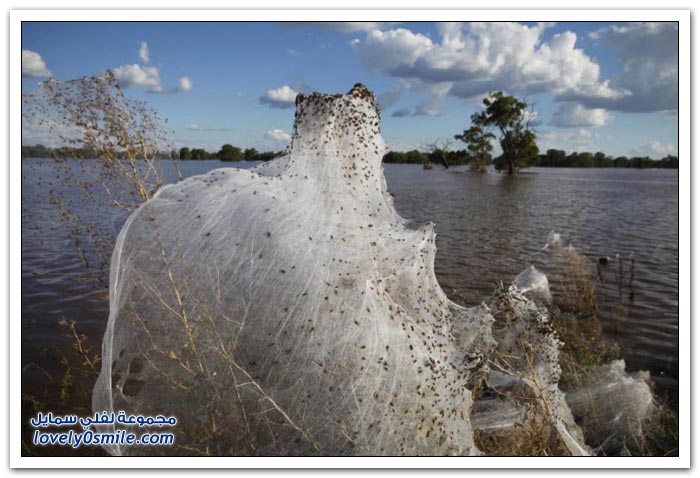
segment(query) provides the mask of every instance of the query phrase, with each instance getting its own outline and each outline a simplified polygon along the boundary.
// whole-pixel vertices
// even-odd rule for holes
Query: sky
[[[471,115],[481,109],[481,100],[492,91],[501,90],[525,100],[535,116],[533,122],[541,152],[553,147],[570,151],[601,151],[611,155],[640,155],[660,158],[678,151],[678,28],[676,23],[497,23],[275,22],[190,23],[186,22],[23,22],[22,27],[22,91],[28,94],[49,77],[62,81],[112,70],[129,97],[146,101],[168,120],[175,147],[187,146],[216,151],[225,143],[262,150],[281,150],[288,144],[293,122],[295,97],[298,92],[345,93],[359,81],[375,93],[382,111],[381,133],[393,150],[423,149],[436,140],[450,139],[469,127]],[[34,144],[39,136],[23,124],[23,144]]]

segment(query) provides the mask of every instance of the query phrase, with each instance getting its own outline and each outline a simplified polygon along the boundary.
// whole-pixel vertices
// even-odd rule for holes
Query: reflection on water
[[[621,345],[630,370],[648,369],[659,387],[677,406],[678,370],[678,170],[589,169],[535,169],[514,177],[491,173],[482,175],[466,172],[463,168],[424,170],[418,165],[385,165],[388,188],[395,197],[395,205],[402,217],[436,223],[437,239],[436,275],[446,293],[455,300],[472,306],[489,297],[497,282],[510,280],[531,262],[547,271],[533,253],[541,249],[549,232],[556,231],[594,261],[603,256],[635,257],[635,300],[623,330],[614,336]],[[89,411],[91,383],[73,383],[70,403],[61,404],[60,391],[66,368],[62,359],[72,342],[62,334],[58,322],[62,319],[75,320],[88,345],[99,351],[108,313],[107,288],[95,288],[94,283],[84,280],[84,270],[74,244],[47,193],[50,188],[61,188],[51,160],[22,160],[22,394],[27,397],[41,397],[46,410]],[[108,215],[102,207],[81,203],[81,196],[66,197],[69,207],[78,207],[85,217],[96,219],[103,232],[115,236],[126,217],[123,213]],[[218,161],[192,161],[179,163],[183,177],[197,174],[229,165]],[[236,167],[250,167],[254,163],[237,163]]]

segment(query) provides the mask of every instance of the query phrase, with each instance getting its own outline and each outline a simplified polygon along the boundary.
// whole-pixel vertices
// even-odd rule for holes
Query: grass
[[[574,251],[560,251],[557,257],[559,273],[554,275],[553,289],[559,306],[551,308],[553,324],[563,343],[560,355],[561,375],[560,388],[565,392],[581,388],[589,382],[593,373],[613,361],[622,358],[622,352],[618,344],[603,333],[602,319],[603,311],[598,301],[602,275],[599,265],[595,267],[588,259]],[[582,427],[588,443],[601,454],[627,454],[635,456],[653,456],[678,454],[678,426],[676,414],[666,405],[666,401],[656,396],[652,411],[642,424],[642,434],[623,443],[619,447],[613,446],[604,438],[588,433],[588,429],[597,429],[600,424],[584,423]],[[617,301],[610,309],[608,317],[615,333],[622,333],[634,298],[634,258],[627,262],[627,267],[624,259],[618,258],[615,281],[618,289]],[[594,409],[589,415],[588,421],[598,415]],[[654,384],[647,383],[653,389]]]
[[[549,310],[552,328],[562,343],[559,353],[560,377],[558,385],[563,392],[572,392],[590,384],[598,372],[615,360],[622,359],[622,351],[616,342],[604,334],[602,320],[604,313],[599,301],[602,275],[593,262],[575,251],[558,248],[554,253],[554,273],[549,274],[554,301]],[[678,454],[678,416],[667,404],[668,400],[656,396],[649,415],[641,423],[641,434],[627,433],[600,434],[601,430],[608,432],[616,428],[609,423],[602,423],[603,415],[599,409],[591,409],[576,419],[584,435],[586,443],[597,455],[666,456]],[[525,411],[523,420],[515,426],[493,431],[476,430],[474,437],[477,445],[486,455],[505,456],[561,456],[569,453],[554,430],[545,408],[546,399],[531,391],[520,389],[507,395],[518,407]],[[615,332],[622,333],[634,296],[634,259],[626,263],[620,259],[616,269],[615,285],[618,289],[617,302],[610,308],[608,316]],[[482,397],[484,392],[477,387],[473,392],[476,398]],[[618,407],[624,412],[622,404],[608,402],[607,406]],[[617,413],[616,418],[626,419],[625,413]],[[631,430],[637,424],[629,422],[628,426]],[[526,347],[522,347],[524,357],[528,354]],[[591,407],[600,406],[600,403],[592,403]]]

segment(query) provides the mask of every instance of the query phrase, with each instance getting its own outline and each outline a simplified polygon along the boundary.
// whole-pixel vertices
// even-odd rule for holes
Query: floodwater
[[[667,396],[673,408],[678,406],[678,281],[679,261],[678,238],[678,170],[534,168],[512,178],[492,172],[484,175],[466,172],[464,167],[426,171],[419,165],[385,165],[385,174],[399,214],[420,222],[431,221],[436,225],[437,239],[436,276],[450,298],[465,305],[475,305],[488,298],[497,283],[510,281],[531,262],[548,272],[535,253],[544,246],[549,231],[556,231],[594,264],[600,257],[621,257],[629,267],[634,256],[634,300],[628,303],[629,317],[614,328],[604,314],[618,299],[614,285],[600,286],[606,332],[620,344],[629,370],[649,370],[659,392]],[[84,371],[90,366],[75,367],[86,358],[72,346],[76,342],[62,321],[75,322],[88,358],[99,352],[108,314],[108,289],[87,279],[83,260],[94,266],[97,255],[81,258],[77,250],[92,247],[88,236],[78,248],[55,204],[51,204],[48,191],[62,191],[66,207],[80,211],[86,224],[94,220],[96,231],[115,237],[127,216],[85,201],[81,195],[62,189],[53,161],[42,159],[22,160],[22,365],[23,425],[39,410],[88,415],[93,376]],[[218,161],[188,161],[179,163],[182,176],[189,176],[232,165]],[[82,455],[100,453],[96,448],[79,450]],[[35,453],[31,445],[25,442],[24,453]],[[256,163],[236,163],[235,167],[251,167]],[[54,450],[59,453],[76,453],[69,450]],[[617,268],[613,260],[606,268]]]

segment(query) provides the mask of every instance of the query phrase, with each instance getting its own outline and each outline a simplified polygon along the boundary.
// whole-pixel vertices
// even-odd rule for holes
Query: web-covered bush
[[[534,272],[521,277],[517,286],[499,289],[490,304],[468,310],[448,300],[434,276],[435,236],[432,224],[413,227],[396,213],[380,165],[386,147],[379,133],[380,116],[372,93],[358,84],[347,94],[298,96],[291,153],[252,170],[220,169],[164,187],[130,216],[118,237],[112,260],[110,283],[110,315],[103,345],[103,367],[93,394],[93,409],[152,415],[175,415],[178,420],[174,447],[108,447],[111,454],[298,455],[479,455],[473,429],[516,426],[528,412],[544,417],[568,454],[589,453],[558,386],[557,339],[549,327],[546,309],[521,293],[531,289],[547,296],[546,280]],[[498,392],[525,386],[537,404],[528,410]],[[496,398],[473,409],[472,390],[485,384]],[[495,315],[507,315],[506,325],[492,333]],[[520,359],[496,360],[516,354]]]

